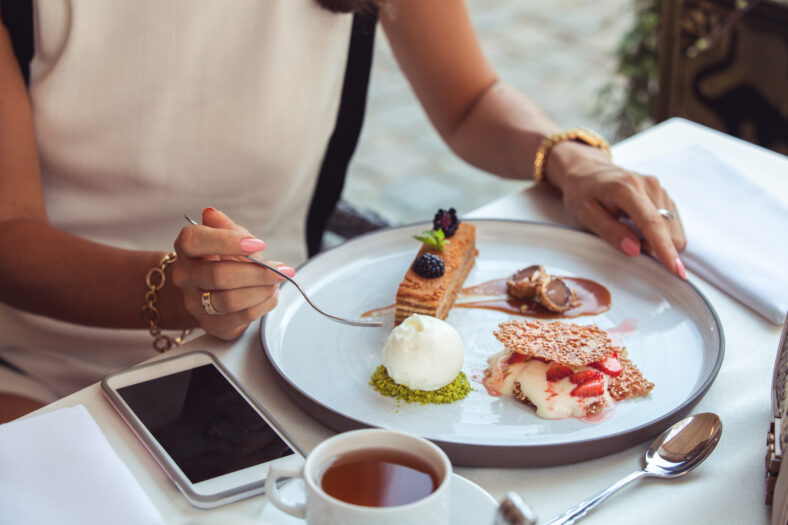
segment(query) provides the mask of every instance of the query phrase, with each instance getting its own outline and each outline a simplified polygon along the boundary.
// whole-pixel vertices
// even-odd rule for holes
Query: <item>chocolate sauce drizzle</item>
[[[569,287],[574,290],[577,303],[564,312],[554,312],[547,309],[534,300],[516,299],[507,294],[506,278],[496,279],[462,289],[454,306],[456,308],[478,308],[496,310],[513,315],[519,315],[544,319],[572,318],[599,314],[609,310],[611,303],[611,295],[608,289],[599,283],[588,279],[573,277],[561,277]],[[473,300],[473,297],[486,297],[479,300]]]

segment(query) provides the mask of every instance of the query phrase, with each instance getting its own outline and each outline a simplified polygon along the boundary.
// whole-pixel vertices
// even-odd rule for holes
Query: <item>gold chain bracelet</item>
[[[534,163],[533,178],[535,183],[539,183],[546,180],[544,176],[544,170],[547,158],[552,148],[557,144],[564,141],[576,140],[586,144],[604,150],[610,157],[610,147],[608,142],[598,134],[586,128],[578,128],[572,130],[556,133],[545,138],[541,143],[536,153]]]
[[[174,251],[164,255],[157,266],[151,268],[146,275],[146,283],[148,290],[145,295],[145,303],[141,309],[142,318],[147,323],[150,334],[154,337],[153,348],[160,353],[170,350],[173,346],[179,346],[184,343],[185,338],[191,331],[191,329],[184,329],[179,337],[170,337],[164,334],[158,324],[160,319],[160,315],[156,305],[158,299],[157,294],[164,286],[166,282],[165,269],[177,260],[177,255]]]

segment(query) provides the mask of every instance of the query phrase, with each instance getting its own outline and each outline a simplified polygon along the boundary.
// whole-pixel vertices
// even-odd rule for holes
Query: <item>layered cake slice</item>
[[[569,417],[584,417],[598,414],[615,402],[630,398],[646,396],[654,387],[628,358],[624,348],[614,346],[606,333],[593,325],[584,326],[561,322],[527,321],[508,321],[500,324],[494,336],[506,346],[503,351],[491,357],[485,379],[488,390],[515,397],[525,403],[535,407],[538,416],[548,419],[559,419]]]
[[[438,243],[424,242],[416,257],[399,286],[396,296],[395,317],[395,326],[413,314],[429,315],[443,320],[447,317],[466,278],[474,264],[475,258],[478,253],[475,243],[475,227],[471,224],[457,222],[455,213],[452,208],[448,213],[441,210],[436,215],[434,225],[439,226],[432,233],[440,231]],[[442,241],[444,234],[447,239]]]

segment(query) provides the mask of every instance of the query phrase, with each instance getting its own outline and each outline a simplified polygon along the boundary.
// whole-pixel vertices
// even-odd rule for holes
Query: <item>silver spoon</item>
[[[681,420],[662,433],[651,445],[645,455],[645,467],[638,471],[632,473],[615,483],[607,489],[595,495],[551,520],[547,525],[572,524],[619,489],[640,477],[651,476],[663,478],[672,478],[682,476],[697,466],[713,451],[721,436],[722,424],[718,416],[712,413],[701,413]]]
[[[368,327],[379,327],[383,326],[383,321],[370,321],[352,320],[332,315],[322,310],[313,303],[302,289],[293,279],[276,268],[250,255],[245,255],[246,258],[256,264],[272,271],[292,283],[311,307],[321,314],[337,322],[353,326]],[[185,219],[192,224],[199,226],[197,222],[187,215],[184,215]]]
[[[536,516],[528,504],[516,493],[509,491],[500,503],[496,513],[493,525],[536,525],[537,521]]]

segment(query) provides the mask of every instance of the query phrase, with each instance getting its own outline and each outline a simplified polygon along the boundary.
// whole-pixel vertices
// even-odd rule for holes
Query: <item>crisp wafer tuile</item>
[[[583,366],[602,359],[619,349],[612,344],[608,335],[594,325],[585,326],[561,322],[527,321],[511,320],[500,324],[494,334],[508,349],[531,358],[535,357],[549,361],[553,361],[572,366]]]
[[[608,390],[613,398],[618,401],[628,398],[637,397],[645,397],[655,387],[654,383],[647,381],[634,363],[628,357],[626,350],[622,348],[618,352],[618,359],[622,366],[622,372],[617,376],[610,379]]]

